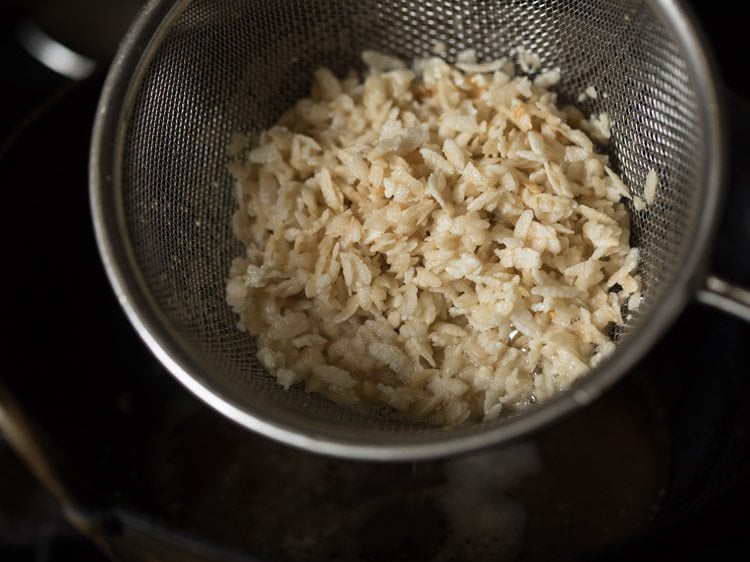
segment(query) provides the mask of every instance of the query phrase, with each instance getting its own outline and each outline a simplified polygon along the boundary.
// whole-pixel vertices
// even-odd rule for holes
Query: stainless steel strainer
[[[721,197],[723,160],[721,115],[711,63],[682,6],[670,0],[507,1],[493,0],[365,0],[154,0],[147,6],[122,45],[104,89],[95,126],[91,162],[92,209],[102,256],[119,299],[142,338],[172,373],[195,394],[240,424],[286,443],[321,453],[367,459],[420,459],[458,452],[513,439],[591,401],[620,377],[662,333],[696,292],[731,308],[731,299],[706,292],[704,262]],[[342,73],[361,66],[359,55],[363,49],[376,49],[407,59],[428,56],[437,40],[447,44],[449,58],[470,47],[484,60],[504,56],[520,45],[541,56],[544,70],[559,68],[562,78],[558,90],[568,102],[592,84],[602,95],[583,104],[584,112],[607,111],[612,118],[612,162],[637,192],[650,168],[658,170],[661,184],[654,204],[633,215],[633,241],[640,249],[645,301],[620,334],[617,353],[567,392],[533,410],[493,422],[449,430],[416,425],[389,414],[363,415],[299,389],[283,390],[257,362],[255,344],[241,331],[223,297],[229,262],[243,250],[233,237],[229,223],[235,207],[231,180],[225,170],[230,135],[236,131],[258,131],[270,125],[308,89],[312,71],[322,64]]]

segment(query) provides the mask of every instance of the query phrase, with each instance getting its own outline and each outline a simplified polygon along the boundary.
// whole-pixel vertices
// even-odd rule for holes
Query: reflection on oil
[[[644,401],[633,385],[624,385],[585,412],[527,442],[444,461],[395,464],[383,464],[335,460],[293,450],[229,425],[203,409],[190,406],[167,419],[151,449],[153,476],[147,485],[153,490],[152,497],[166,522],[210,540],[233,545],[264,559],[375,561],[421,560],[440,561],[481,560],[546,560],[561,553],[580,553],[622,537],[649,522],[666,479],[667,463],[659,431],[655,430]]]

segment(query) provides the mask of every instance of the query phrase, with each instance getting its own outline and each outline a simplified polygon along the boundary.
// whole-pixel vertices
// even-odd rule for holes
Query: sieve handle
[[[726,281],[715,275],[709,275],[706,280],[704,286],[696,295],[698,301],[735,316],[750,323],[750,291],[749,291]]]
[[[750,133],[750,103],[730,90],[726,90],[725,95],[730,137],[729,179],[723,215],[720,218],[718,236],[714,247],[712,263],[713,272],[708,275],[696,296],[697,301],[750,322],[750,270],[748,262],[750,255],[750,166],[744,152]]]

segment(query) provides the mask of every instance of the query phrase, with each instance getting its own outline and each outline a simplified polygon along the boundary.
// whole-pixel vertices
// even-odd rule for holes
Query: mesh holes
[[[252,341],[237,329],[236,319],[223,300],[229,261],[242,250],[231,234],[230,221],[235,206],[231,181],[224,168],[230,136],[235,130],[257,131],[269,125],[308,89],[312,69],[323,64],[340,73],[360,65],[359,53],[369,47],[410,59],[427,55],[437,40],[447,43],[449,57],[470,46],[485,60],[504,55],[514,46],[524,46],[540,56],[546,69],[561,68],[562,82],[558,88],[564,99],[573,100],[590,84],[601,94],[583,107],[588,113],[607,111],[613,120],[612,157],[625,181],[640,194],[649,168],[657,168],[661,181],[655,204],[633,215],[633,242],[639,246],[646,298],[624,333],[647,321],[689,251],[684,242],[699,209],[704,154],[696,101],[680,54],[664,28],[643,2],[606,0],[582,2],[530,1],[372,1],[296,0],[292,1],[194,0],[179,17],[159,48],[141,85],[124,141],[122,198],[129,239],[151,296],[185,345],[201,358],[214,384],[252,412],[260,403],[292,413],[300,428],[356,430],[362,438],[397,429],[432,432],[379,416],[357,415],[326,400],[297,390],[286,392],[258,366]]]

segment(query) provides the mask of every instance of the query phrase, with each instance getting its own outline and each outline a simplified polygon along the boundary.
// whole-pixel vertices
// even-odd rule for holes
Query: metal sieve
[[[274,439],[315,452],[362,459],[420,459],[456,453],[517,438],[593,400],[627,371],[650,347],[696,293],[722,307],[750,316],[740,302],[747,294],[710,278],[714,291],[706,289],[705,261],[722,194],[723,138],[716,79],[706,51],[683,7],[671,0],[507,1],[370,0],[354,2],[338,0],[154,0],[147,5],[121,47],[104,88],[95,125],[91,161],[91,199],[98,243],[112,283],[127,314],[146,344],[180,381],[203,400],[238,423]],[[428,56],[437,41],[445,42],[449,60],[466,48],[474,48],[481,60],[499,58],[518,45],[540,55],[544,70],[559,69],[563,80],[557,88],[563,101],[571,102],[590,85],[601,94],[579,105],[586,113],[607,111],[612,119],[611,163],[638,193],[650,168],[658,170],[660,186],[654,203],[632,217],[632,243],[640,248],[645,301],[618,334],[618,347],[613,356],[557,398],[500,420],[453,429],[426,427],[387,413],[362,414],[296,387],[286,391],[257,363],[255,341],[237,329],[237,320],[223,299],[230,260],[243,251],[229,227],[235,207],[231,177],[225,171],[230,137],[234,131],[256,132],[267,127],[308,90],[314,68],[324,65],[341,74],[352,68],[362,69],[359,54],[373,48],[408,60]]]

